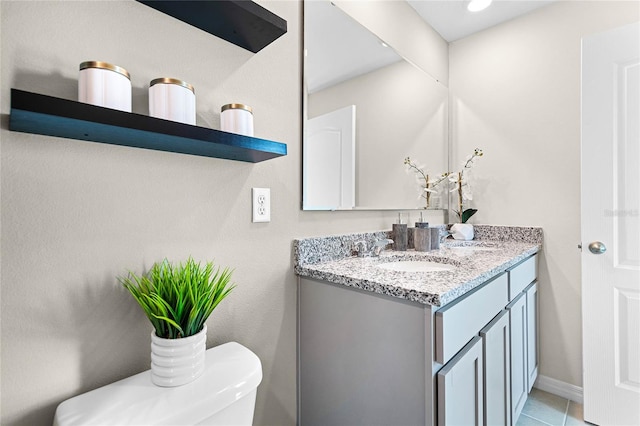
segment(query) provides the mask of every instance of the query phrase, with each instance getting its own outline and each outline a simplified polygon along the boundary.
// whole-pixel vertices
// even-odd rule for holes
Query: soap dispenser
[[[402,214],[398,212],[398,222],[392,225],[393,238],[394,244],[393,248],[397,251],[406,251],[408,244],[408,233],[407,224],[402,222]]]
[[[415,250],[418,251],[425,252],[431,250],[431,230],[429,227],[429,223],[423,221],[422,212],[420,214],[420,222],[416,222],[413,237]]]

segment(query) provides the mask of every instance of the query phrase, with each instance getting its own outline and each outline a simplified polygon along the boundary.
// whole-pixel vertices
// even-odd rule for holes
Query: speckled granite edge
[[[491,225],[474,225],[474,240],[480,240],[503,241],[509,241],[536,244],[543,244],[543,229],[539,227],[505,226]]]
[[[439,295],[437,294],[422,292],[408,289],[395,285],[383,284],[374,280],[360,279],[341,275],[329,272],[324,272],[311,269],[301,268],[301,276],[329,282],[378,294],[390,296],[397,298],[429,305],[440,306],[442,303]]]
[[[518,243],[518,248],[510,247],[513,255],[509,255],[507,260],[493,261],[494,254],[490,252],[470,257],[472,264],[468,264],[466,268],[450,272],[441,272],[430,274],[428,282],[423,282],[417,274],[383,271],[375,267],[375,264],[393,261],[393,257],[399,256],[397,260],[422,259],[434,262],[452,263],[450,251],[445,248],[434,255],[409,251],[401,254],[392,254],[377,259],[369,258],[355,258],[331,262],[325,265],[308,265],[299,267],[297,272],[301,276],[329,282],[423,304],[441,307],[453,301],[539,251],[540,247],[536,245],[529,245],[525,249]],[[488,264],[492,265],[487,268],[483,267]]]

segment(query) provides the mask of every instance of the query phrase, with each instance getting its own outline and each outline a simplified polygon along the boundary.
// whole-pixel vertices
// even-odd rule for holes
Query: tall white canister
[[[104,62],[98,61],[87,61],[81,63],[79,67],[78,96],[80,102],[124,111],[131,112],[131,85],[130,76],[127,70],[121,67]]]
[[[194,87],[190,84],[178,79],[170,78],[158,78],[150,81],[149,94],[149,112],[152,117],[160,118],[192,125],[196,125],[196,100]]]

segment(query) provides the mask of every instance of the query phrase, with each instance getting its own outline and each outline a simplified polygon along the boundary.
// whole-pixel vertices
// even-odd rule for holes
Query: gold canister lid
[[[79,69],[80,71],[84,69],[92,68],[96,68],[109,70],[120,74],[124,76],[130,80],[130,76],[129,72],[125,69],[121,67],[108,63],[100,61],[85,61],[80,64]]]
[[[191,91],[195,94],[195,90],[193,86],[185,81],[173,78],[155,78],[157,79],[151,80],[149,87],[151,87],[157,84],[172,84],[181,86],[186,88]]]
[[[240,109],[248,111],[250,113],[252,113],[252,108],[249,106],[244,104],[234,103],[230,103],[232,104],[227,104],[222,106],[221,108],[221,112],[224,112],[225,110],[234,109]]]

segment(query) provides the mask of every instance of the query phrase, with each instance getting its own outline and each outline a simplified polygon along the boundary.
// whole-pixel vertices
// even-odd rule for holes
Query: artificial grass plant
[[[202,266],[190,257],[185,263],[174,266],[166,259],[159,263],[155,263],[149,272],[140,276],[130,272],[128,276],[117,278],[132,295],[141,307],[151,322],[158,337],[173,339],[186,337],[194,335],[201,331],[207,319],[220,302],[235,288],[235,284],[230,284],[231,271],[227,268],[214,267],[213,262],[209,262]]]

